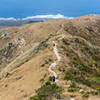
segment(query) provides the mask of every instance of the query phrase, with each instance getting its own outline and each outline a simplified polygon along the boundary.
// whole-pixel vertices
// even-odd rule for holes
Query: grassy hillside
[[[38,23],[26,25],[21,27],[2,29],[0,35],[0,70],[0,75],[2,76],[0,82],[0,91],[1,99],[6,100],[8,98],[11,100],[15,99],[16,100],[56,100],[66,98],[73,98],[76,100],[99,100],[100,98],[100,37],[100,16],[98,15],[87,15],[89,16],[85,16],[68,20],[57,20]],[[54,61],[58,61],[55,55],[53,50],[52,41],[55,41],[57,45],[58,52],[61,57],[61,61],[57,62],[57,66],[53,69],[57,74],[57,78],[60,81],[55,84],[52,83],[51,78],[52,74],[48,72],[48,68]],[[7,34],[5,35],[3,37],[3,34]],[[55,87],[55,90],[52,88]],[[1,44],[3,43],[4,45]]]

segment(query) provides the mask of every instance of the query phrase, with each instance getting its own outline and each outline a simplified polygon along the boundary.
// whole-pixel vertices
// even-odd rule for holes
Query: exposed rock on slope
[[[49,35],[52,33],[56,34],[57,30],[61,27],[59,22],[63,23],[61,21],[57,22],[59,21],[49,21],[51,22],[38,23],[27,25],[20,27],[4,29],[1,29],[0,38],[1,36],[0,41],[0,65],[1,63],[0,68],[1,69],[5,68],[7,66],[12,62],[17,59],[18,59],[17,62],[14,63],[13,67],[14,66],[20,66],[22,64],[32,56],[32,52],[34,49],[33,47],[37,45]],[[22,61],[17,65],[15,64],[16,63],[20,62],[18,61]],[[4,35],[2,34],[5,34],[5,32],[8,34]],[[22,59],[23,57],[21,56],[24,56],[24,59]],[[26,57],[26,53],[27,51],[27,55]],[[1,73],[1,70],[0,71]]]

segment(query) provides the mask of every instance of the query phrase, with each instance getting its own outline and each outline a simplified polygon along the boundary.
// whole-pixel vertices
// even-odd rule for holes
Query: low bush
[[[77,88],[77,86],[75,82],[72,82],[71,86],[70,84],[70,88]]]
[[[96,91],[91,91],[90,93],[93,95],[98,95],[98,92]]]
[[[11,74],[7,72],[5,76],[7,79]]]
[[[70,88],[69,87],[68,92],[76,92],[78,90],[74,88]]]
[[[43,64],[41,64],[41,67],[45,67],[47,65],[51,62],[53,61],[51,60],[53,59],[49,58],[45,60]]]
[[[64,78],[64,80],[73,80],[74,78],[73,74],[70,72],[66,72]]]
[[[60,93],[62,92],[62,89],[55,84],[51,84],[51,82],[47,81],[49,82],[47,82],[40,88],[36,91],[37,95],[30,97],[30,100],[51,100],[53,96],[54,97],[55,96],[60,97]]]
[[[49,79],[49,81],[52,81],[52,76],[50,76]]]
[[[65,45],[70,45],[70,44],[68,40],[63,38],[62,41]]]
[[[89,92],[85,92],[82,97],[84,98],[88,98],[89,96]]]

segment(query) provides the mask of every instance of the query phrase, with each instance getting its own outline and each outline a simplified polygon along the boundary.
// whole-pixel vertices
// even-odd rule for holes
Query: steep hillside
[[[6,67],[13,64],[13,67],[19,66],[31,57],[34,52],[33,51],[36,46],[43,40],[46,39],[47,36],[53,33],[54,34],[56,34],[60,27],[61,27],[59,22],[63,23],[60,21],[53,21],[55,22],[50,21],[50,22],[39,23],[26,25],[21,27],[11,28],[1,29],[0,38],[0,69],[1,69],[0,71]],[[2,76],[0,73],[0,77]],[[11,66],[10,69],[12,69]],[[15,64],[18,63],[17,65]],[[7,69],[8,71],[8,68]]]
[[[1,76],[0,85],[0,100],[8,100],[8,98],[11,100],[58,100],[62,99],[61,100],[65,98],[69,100],[99,100],[100,98],[100,15],[87,15],[89,16],[85,16],[68,20],[58,20],[36,23],[27,25],[20,27],[1,29],[0,32],[0,68],[0,78]],[[52,84],[52,75],[56,75],[56,84]]]

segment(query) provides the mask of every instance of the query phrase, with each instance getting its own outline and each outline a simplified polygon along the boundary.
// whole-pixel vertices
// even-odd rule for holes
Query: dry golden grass
[[[8,35],[0,39],[0,48],[8,48],[8,43],[9,43],[16,40],[16,39],[20,38],[25,40],[24,43],[26,44],[22,45],[18,44],[17,42],[13,42],[16,47],[16,49],[12,49],[17,52],[15,54],[15,51],[10,59],[6,58],[7,60],[7,62],[4,58],[4,54],[1,53],[0,56],[0,61],[3,60],[1,63],[0,67],[4,68],[5,67],[13,61],[19,56],[21,56],[22,52],[24,53],[31,49],[34,45],[35,43],[39,43],[47,38],[50,34],[54,34],[53,35],[49,42],[52,42],[52,40],[55,40],[58,44],[57,48],[58,47],[60,54],[63,58],[62,58],[65,62],[62,61],[62,63],[58,63],[58,67],[61,67],[61,71],[63,69],[66,71],[72,67],[71,65],[67,65],[69,64],[67,63],[71,61],[71,59],[65,56],[68,52],[70,55],[72,50],[75,53],[72,53],[78,55],[81,60],[83,56],[84,57],[87,57],[87,55],[85,55],[85,52],[80,52],[81,47],[82,49],[83,43],[82,41],[84,40],[86,45],[91,49],[96,49],[100,50],[100,38],[99,40],[100,34],[100,16],[98,15],[88,15],[90,16],[86,16],[69,20],[56,20],[44,22],[30,24],[21,26],[21,27],[6,28],[2,30],[1,34],[6,31],[9,33]],[[28,100],[31,95],[32,97],[35,93],[35,90],[39,88],[41,86],[40,79],[46,74],[44,73],[48,73],[48,69],[49,65],[48,65],[45,67],[41,67],[41,63],[42,65],[46,57],[50,56],[53,57],[53,53],[51,45],[48,47],[44,49],[38,50],[40,51],[34,55],[31,59],[27,59],[30,61],[23,63],[22,61],[22,65],[15,69],[10,72],[9,71],[10,75],[8,73],[8,76],[1,79],[0,82],[0,100]],[[54,69],[57,73],[59,78],[60,78],[60,82],[58,85],[62,86],[62,87],[67,84],[61,78],[63,78],[63,74],[58,69]],[[65,49],[66,51],[62,50],[65,48],[61,49],[62,44],[62,40],[63,36],[70,44],[70,46],[67,45]],[[100,99],[99,97],[91,96],[89,96],[91,97],[85,100],[95,100],[93,99],[98,100]],[[81,39],[81,43],[78,44],[82,45],[78,48],[76,47],[80,45],[77,44],[79,43],[73,42],[77,37],[80,41]],[[82,99],[79,94],[76,93],[76,100],[80,100]],[[67,92],[65,92],[65,95],[71,95]],[[100,53],[95,56],[99,57]],[[28,57],[30,57],[31,56],[29,52]],[[10,51],[8,50],[9,51],[4,51],[6,52]]]

